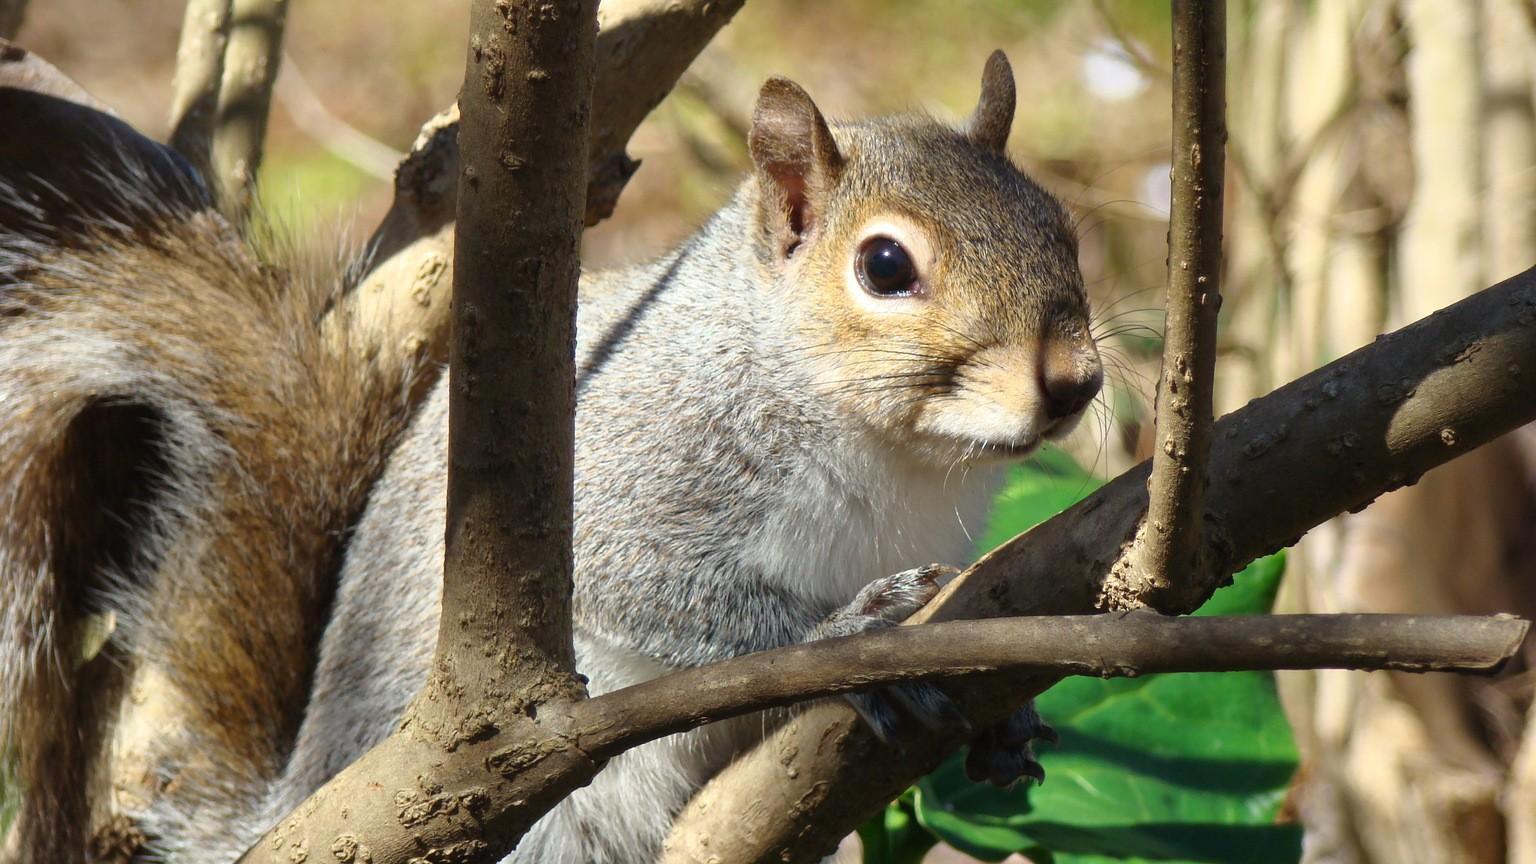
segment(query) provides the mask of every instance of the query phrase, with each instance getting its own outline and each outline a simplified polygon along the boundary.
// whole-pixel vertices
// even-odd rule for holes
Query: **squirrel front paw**
[[[928,565],[874,580],[866,585],[850,603],[835,612],[810,632],[811,640],[858,634],[895,626],[915,612],[935,596],[940,587],[939,578],[956,571],[941,565]],[[925,682],[913,682],[847,695],[846,699],[882,741],[889,744],[898,739],[910,718],[932,731],[970,730],[969,723],[953,701],[935,686]]]
[[[971,741],[965,763],[965,773],[972,782],[986,782],[1001,788],[1012,788],[1020,779],[1029,778],[1038,783],[1044,783],[1045,773],[1034,753],[1033,742],[1039,740],[1058,743],[1057,733],[1039,717],[1032,700],[1028,705],[978,735]]]

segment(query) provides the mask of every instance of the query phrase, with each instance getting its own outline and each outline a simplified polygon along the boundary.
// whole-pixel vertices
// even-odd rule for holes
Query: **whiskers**
[[[879,346],[862,345],[847,346],[830,342],[793,348],[765,356],[790,368],[805,368],[813,378],[815,366],[829,367],[836,377],[817,381],[818,390],[826,395],[864,399],[880,411],[899,414],[939,399],[951,397],[958,385],[963,358],[913,345]]]

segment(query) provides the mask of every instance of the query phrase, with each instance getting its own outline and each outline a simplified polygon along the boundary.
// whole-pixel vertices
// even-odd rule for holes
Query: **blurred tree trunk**
[[[1319,4],[1257,3],[1235,93],[1234,146],[1244,152],[1246,206],[1234,208],[1231,291],[1244,294],[1229,331],[1255,355],[1252,374],[1227,383],[1228,406],[1342,355],[1394,323],[1419,318],[1460,298],[1466,286],[1526,268],[1536,247],[1536,129],[1532,122],[1531,12],[1516,0],[1362,0]],[[1536,724],[1533,719],[1519,768],[1509,771],[1527,691],[1509,695],[1493,684],[1430,676],[1369,676],[1347,672],[1282,674],[1281,690],[1307,764],[1294,801],[1308,831],[1305,859],[1314,862],[1536,862]],[[1341,517],[1311,532],[1293,549],[1279,611],[1523,611],[1536,595],[1522,543],[1532,530],[1530,442],[1511,437],[1435,471],[1360,514]]]

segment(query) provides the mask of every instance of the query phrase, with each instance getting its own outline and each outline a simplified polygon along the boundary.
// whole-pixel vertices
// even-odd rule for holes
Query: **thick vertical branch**
[[[216,184],[220,206],[227,215],[242,216],[249,208],[261,159],[274,82],[279,66],[287,0],[232,0],[229,10],[228,40],[224,50],[211,149],[212,175]]]
[[[185,157],[207,177],[211,164],[211,149],[229,25],[230,0],[187,0],[177,53],[170,118],[169,144]]]
[[[575,306],[579,269],[578,242],[584,209],[587,126],[590,111],[595,0],[570,0],[558,4],[485,2],[473,5],[468,67],[460,98],[462,116],[450,360],[450,450],[444,592],[437,669],[449,663],[458,686],[483,675],[492,692],[512,686],[511,696],[526,705],[577,694],[571,629]],[[486,645],[500,645],[499,663],[486,664]]]
[[[449,465],[445,564],[438,644],[431,675],[394,734],[332,780],[246,853],[246,862],[295,860],[315,849],[331,849],[339,859],[385,863],[417,860],[478,864],[501,859],[540,815],[594,775],[598,764],[566,742],[572,704],[585,695],[574,668],[571,624],[575,304],[584,198],[587,130],[591,99],[596,0],[475,0],[461,108],[449,413]]]
[[[1197,559],[1203,530],[1205,473],[1213,418],[1213,386],[1220,279],[1225,125],[1225,0],[1175,0],[1173,7],[1173,160],[1164,358],[1157,396],[1157,442],[1149,484],[1149,511],[1125,562],[1160,590],[1199,591],[1198,576],[1208,569]]]

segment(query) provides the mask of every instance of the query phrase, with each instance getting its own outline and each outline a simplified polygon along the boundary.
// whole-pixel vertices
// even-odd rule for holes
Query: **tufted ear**
[[[765,207],[777,202],[782,241],[781,252],[786,256],[795,249],[820,216],[819,206],[828,187],[837,179],[844,162],[825,120],[808,94],[797,84],[782,77],[771,77],[760,91],[748,138],[749,152],[762,181]]]
[[[983,74],[980,98],[966,126],[967,137],[974,143],[998,153],[1005,153],[1016,105],[1016,89],[1011,66],[1005,54],[997,49],[988,58]]]

